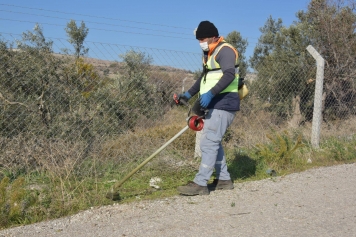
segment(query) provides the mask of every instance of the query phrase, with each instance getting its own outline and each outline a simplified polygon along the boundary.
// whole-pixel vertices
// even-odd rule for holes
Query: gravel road
[[[219,191],[213,191],[210,195],[189,197],[183,196],[177,196],[165,199],[127,204],[119,204],[91,209],[72,216],[45,222],[0,231],[0,237],[9,236],[73,236],[77,237],[98,236],[165,236],[271,236],[275,237],[282,236],[339,236],[356,236],[356,164],[349,164],[313,169],[299,173],[257,181],[235,184],[235,190]]]

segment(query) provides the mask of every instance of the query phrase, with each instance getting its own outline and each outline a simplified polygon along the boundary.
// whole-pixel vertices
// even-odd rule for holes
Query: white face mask
[[[200,47],[201,47],[203,51],[209,51],[209,49],[208,42],[202,42],[201,44],[200,42]]]

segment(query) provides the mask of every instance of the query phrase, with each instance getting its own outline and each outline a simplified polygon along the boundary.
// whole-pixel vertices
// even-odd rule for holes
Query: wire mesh
[[[92,42],[86,42],[84,46],[90,50],[85,57],[76,57],[68,50],[64,54],[62,49],[69,49],[68,41],[61,39],[49,39],[45,42],[23,41],[22,36],[2,33],[0,48],[0,166],[9,170],[51,170],[60,175],[75,174],[78,178],[90,176],[119,179],[129,172],[185,126],[188,109],[183,107],[177,107],[172,104],[172,95],[187,90],[192,85],[201,66],[201,55],[192,53]],[[266,134],[272,130],[288,130],[303,129],[306,136],[310,136],[310,126],[312,119],[316,69],[315,61],[300,61],[297,55],[293,60],[282,63],[263,61],[244,77],[250,93],[241,103],[241,110],[223,141],[227,148],[248,148],[266,141]],[[323,136],[336,135],[355,134],[355,126],[349,127],[355,120],[355,104],[354,74],[342,69],[327,68],[325,72],[325,87],[323,101]],[[148,164],[137,176],[146,179],[166,173],[173,183],[175,172],[179,169],[195,170],[200,162],[195,157],[195,133],[189,130],[159,154],[157,158]]]

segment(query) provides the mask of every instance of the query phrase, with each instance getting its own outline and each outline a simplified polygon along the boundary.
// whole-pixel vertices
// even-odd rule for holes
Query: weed
[[[355,158],[356,142],[355,136],[353,137],[345,140],[345,138],[343,139],[338,139],[334,137],[330,138],[325,142],[323,143],[321,147],[324,151],[324,156],[326,156],[333,160],[338,161],[347,161],[351,160]]]
[[[258,165],[257,166],[264,169],[268,167],[276,170],[280,169],[284,169],[291,165],[295,157],[294,153],[300,148],[304,146],[301,135],[297,135],[296,137],[291,137],[287,131],[283,131],[285,132],[279,133],[274,132],[273,134],[268,134],[266,135],[270,141],[270,143],[256,145],[255,153],[258,159],[257,161]]]
[[[73,214],[91,207],[112,204],[111,200],[106,199],[105,195],[114,183],[108,180],[119,180],[140,163],[155,149],[182,128],[178,126],[161,127],[155,131],[151,130],[125,134],[116,139],[103,143],[102,148],[83,160],[81,156],[70,156],[71,150],[79,149],[82,144],[72,144],[73,148],[65,149],[60,149],[65,143],[50,143],[52,153],[40,150],[49,156],[48,160],[36,158],[36,163],[41,166],[35,170],[29,166],[19,166],[10,170],[2,169],[0,174],[2,178],[0,185],[1,228],[22,224],[27,224]],[[240,141],[241,133],[231,131],[224,142],[229,143],[225,150],[229,171],[233,180],[257,180],[271,176],[265,170],[270,169],[278,171],[278,175],[304,170],[311,167],[356,161],[356,137],[339,138],[329,137],[320,144],[321,149],[313,149],[308,142],[303,141],[302,135],[285,131],[280,133],[274,132],[270,133],[267,138],[254,147],[236,148],[236,142]],[[138,196],[142,200],[170,197],[177,194],[176,187],[193,179],[199,167],[199,160],[188,157],[193,153],[194,135],[187,132],[140,170],[132,177],[123,184],[119,191],[124,203],[136,201]],[[162,179],[159,190],[149,187],[149,179],[156,176]],[[307,163],[307,157],[312,158],[313,164]],[[231,207],[237,205],[232,201]]]
[[[35,201],[28,193],[25,189],[25,180],[23,177],[19,177],[14,180],[10,183],[10,178],[4,177],[0,183],[0,228],[7,227],[14,224],[20,224],[27,221],[25,220],[30,217],[28,215],[29,208],[33,205]]]

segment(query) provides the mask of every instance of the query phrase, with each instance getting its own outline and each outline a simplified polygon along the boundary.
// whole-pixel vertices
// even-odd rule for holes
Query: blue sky
[[[201,49],[193,34],[193,30],[197,27],[200,21],[207,20],[213,22],[219,31],[220,35],[224,36],[233,31],[241,32],[242,37],[247,39],[249,43],[246,54],[247,58],[251,56],[260,34],[259,28],[263,26],[270,14],[274,19],[281,18],[285,26],[290,26],[296,19],[295,13],[300,10],[306,10],[309,0],[232,0],[218,1],[182,0],[178,1],[160,0],[151,1],[139,0],[128,0],[124,1],[116,0],[87,1],[71,0],[52,1],[44,0],[1,0],[0,5],[0,34],[5,35],[2,33],[20,34],[25,31],[32,30],[36,21],[43,27],[45,37],[66,39],[67,37],[64,29],[69,21],[73,19],[79,23],[83,20],[89,29],[87,41],[104,43],[163,49],[196,53],[200,53]]]

